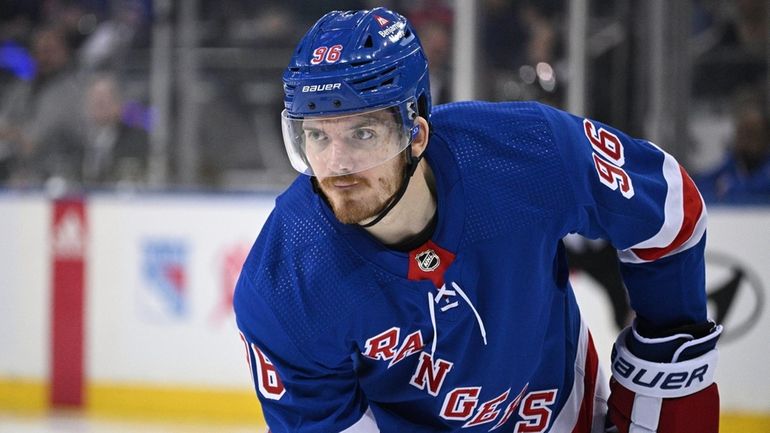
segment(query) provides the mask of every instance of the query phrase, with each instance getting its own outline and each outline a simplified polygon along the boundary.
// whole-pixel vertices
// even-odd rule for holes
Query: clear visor
[[[285,109],[281,114],[284,143],[292,165],[299,172],[311,176],[330,177],[357,173],[377,166],[393,158],[406,148],[409,143],[409,129],[397,105],[367,112],[335,117],[317,117],[291,118]]]

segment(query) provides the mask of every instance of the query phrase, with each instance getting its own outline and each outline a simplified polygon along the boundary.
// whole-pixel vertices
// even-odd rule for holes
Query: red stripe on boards
[[[683,168],[680,165],[680,170],[682,178],[683,210],[684,216],[682,225],[679,232],[673,241],[668,246],[660,248],[633,249],[633,252],[640,258],[647,261],[651,261],[659,259],[682,245],[690,239],[694,231],[703,210],[703,204],[699,193],[693,181]]]
[[[51,337],[51,359],[50,402],[53,407],[82,407],[84,403],[84,364],[83,360],[84,346],[84,286],[86,227],[85,202],[79,199],[54,200],[51,225],[52,292]]]

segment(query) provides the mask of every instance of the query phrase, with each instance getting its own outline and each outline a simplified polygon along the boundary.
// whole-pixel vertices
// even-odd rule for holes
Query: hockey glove
[[[620,433],[717,433],[719,423],[719,395],[714,375],[718,354],[715,346],[723,327],[712,322],[676,329],[666,336],[650,338],[643,337],[637,330],[638,325],[635,321],[634,326],[622,331],[613,348],[612,355],[609,409],[609,418]]]

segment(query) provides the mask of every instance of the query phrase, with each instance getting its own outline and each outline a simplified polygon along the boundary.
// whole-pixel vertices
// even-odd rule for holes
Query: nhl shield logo
[[[440,258],[437,254],[433,249],[429,249],[425,251],[420,253],[415,256],[418,266],[423,272],[430,272],[435,270],[440,264]]]

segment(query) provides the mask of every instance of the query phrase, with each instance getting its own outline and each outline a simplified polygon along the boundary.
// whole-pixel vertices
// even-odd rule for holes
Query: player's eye
[[[318,142],[322,141],[326,139],[326,134],[323,132],[319,130],[306,130],[305,132],[305,136],[308,141],[314,142]]]
[[[353,137],[357,140],[371,140],[375,138],[377,134],[373,130],[366,128],[358,128],[353,131]]]

